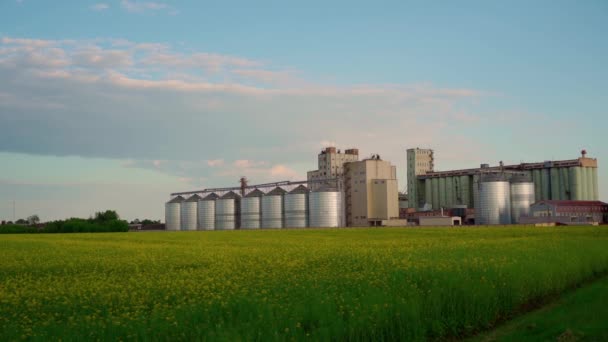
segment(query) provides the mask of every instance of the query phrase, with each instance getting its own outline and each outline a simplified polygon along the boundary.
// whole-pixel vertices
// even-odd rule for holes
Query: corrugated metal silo
[[[587,187],[587,195],[586,200],[594,200],[594,191],[593,172],[593,168],[589,167],[585,167],[586,172],[586,176],[587,182],[586,181]]]
[[[432,178],[432,206],[434,210],[438,209],[439,207],[439,192],[440,194],[439,187],[439,179],[437,178]]]
[[[203,198],[196,194],[190,197],[184,201],[181,205],[181,218],[180,222],[181,226],[181,230],[188,231],[193,231],[197,230],[198,224],[198,201]]]
[[[473,207],[472,206],[472,204],[471,197],[472,197],[471,190],[471,186],[469,183],[470,179],[469,176],[460,176],[461,196],[461,204],[465,205],[469,208]]]
[[[286,192],[283,188],[277,187],[262,197],[262,228],[283,228],[283,197]]]
[[[589,168],[583,167],[580,168],[581,180],[581,184],[580,182],[581,188],[581,192],[582,192],[581,196],[581,200],[587,200],[588,198],[588,188],[587,169]]]
[[[559,173],[559,169],[553,166],[550,170],[551,197],[550,198],[554,200],[561,200],[560,181]]]
[[[265,194],[257,188],[241,199],[241,229],[259,229],[261,224],[261,218],[262,214],[261,205],[261,197]]]
[[[215,230],[215,213],[216,201],[219,197],[216,193],[211,193],[206,196],[198,201],[198,230]]]
[[[511,201],[511,216],[512,223],[520,223],[520,217],[529,215],[530,211],[530,206],[535,202],[534,185],[528,177],[514,177],[511,181],[510,189]]]
[[[216,200],[216,230],[233,230],[238,228],[239,218],[239,212],[240,196],[236,192],[231,191]]]
[[[560,174],[560,193],[561,191],[560,197],[564,200],[569,200],[571,199],[570,192],[570,188],[569,177],[568,168],[564,167],[560,167],[562,168],[559,168]]]
[[[476,224],[488,225],[497,224],[511,224],[511,209],[510,184],[502,175],[483,175],[480,183],[479,198],[479,209],[476,209]]]
[[[292,228],[303,228],[308,227],[309,205],[308,206],[309,189],[302,185],[300,185],[284,196],[285,227]]]
[[[581,200],[582,198],[581,179],[581,174],[580,167],[570,167],[569,171],[571,199],[574,200]]]
[[[446,178],[444,177],[440,177],[439,180],[439,206],[445,208],[446,206],[447,201],[446,194]]]
[[[325,191],[317,191],[309,193],[309,219],[311,227],[341,227],[342,207],[342,196],[339,191],[331,190],[327,190]]]
[[[433,195],[432,186],[432,180],[429,178],[428,177],[425,181],[425,204],[428,204],[432,206]]]
[[[541,170],[542,195],[543,196],[541,196],[543,200],[549,200],[550,198],[550,190],[551,192],[550,183],[550,169],[546,167]]]
[[[454,202],[453,200],[454,196],[454,186],[453,177],[446,177],[446,207],[450,208],[453,206]]]
[[[184,200],[183,196],[177,196],[165,204],[165,229],[172,231],[177,231],[181,229],[181,205]]]
[[[479,207],[479,198],[480,180],[480,176],[478,175],[474,175],[473,178],[472,193],[473,191],[473,204],[476,211],[476,213]]]
[[[535,188],[535,201],[540,201],[542,198],[542,187],[541,170],[539,169],[534,169],[532,173],[532,178]]]

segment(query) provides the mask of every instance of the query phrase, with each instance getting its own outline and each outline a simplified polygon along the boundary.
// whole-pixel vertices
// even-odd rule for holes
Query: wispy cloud
[[[140,13],[148,11],[164,11],[169,14],[174,15],[179,12],[173,7],[165,3],[158,2],[130,0],[121,0],[121,7],[130,12],[135,13]]]
[[[103,11],[108,9],[111,7],[106,3],[96,3],[90,7],[91,10],[98,11]]]

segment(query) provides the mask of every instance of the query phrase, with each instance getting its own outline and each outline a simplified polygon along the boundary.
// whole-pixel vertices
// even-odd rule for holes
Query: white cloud
[[[121,7],[130,12],[137,13],[141,13],[147,11],[160,11],[162,10],[167,11],[168,14],[173,15],[177,14],[179,12],[175,8],[165,3],[158,2],[129,0],[121,0]]]
[[[96,3],[89,8],[96,11],[103,11],[109,9],[110,6],[106,3]]]
[[[209,160],[207,161],[207,165],[211,167],[222,166],[224,165],[224,160],[222,159],[216,159],[214,160]]]

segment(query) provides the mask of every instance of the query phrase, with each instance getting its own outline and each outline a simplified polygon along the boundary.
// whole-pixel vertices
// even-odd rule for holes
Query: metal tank
[[[206,196],[198,201],[198,230],[215,230],[215,213],[216,201],[219,197],[216,193],[211,193]]]
[[[311,192],[309,195],[309,221],[311,227],[341,227],[342,207],[342,196],[339,191],[331,190],[321,191]]]
[[[309,190],[305,186],[301,185],[296,188],[284,196],[284,207],[285,227],[290,228],[303,228],[308,227],[309,206],[308,205]]]
[[[181,205],[184,200],[183,196],[178,196],[168,201],[165,205],[165,229],[172,231],[177,231],[181,229]]]
[[[277,187],[262,197],[262,228],[283,228],[283,197],[286,191],[279,187]]]
[[[261,218],[262,214],[261,207],[261,198],[264,194],[261,190],[255,189],[245,196],[241,201],[241,229],[259,229],[261,224]]]
[[[525,177],[514,177],[511,181],[510,189],[511,201],[511,219],[512,223],[516,224],[520,222],[520,217],[530,215],[530,206],[535,202],[534,183]]]
[[[480,183],[479,196],[479,208],[476,208],[476,224],[486,225],[501,224],[511,224],[511,209],[510,184],[502,175],[483,175]]]
[[[198,201],[203,198],[195,194],[190,197],[184,201],[181,205],[181,218],[180,222],[181,226],[181,230],[188,231],[193,231],[197,230],[198,224]]]
[[[239,218],[239,212],[240,196],[234,192],[230,191],[221,197],[216,201],[216,211],[215,216],[216,226],[216,230],[233,230],[238,228]]]
[[[425,179],[425,203],[423,204],[428,204],[432,206],[433,195],[432,186],[432,181],[430,178],[426,178],[428,179]]]

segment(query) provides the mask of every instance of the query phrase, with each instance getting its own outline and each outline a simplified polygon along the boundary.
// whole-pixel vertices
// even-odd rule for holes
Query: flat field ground
[[[478,332],[570,287],[608,272],[608,229],[604,227],[528,228],[523,227],[423,228],[281,230],[190,232],[0,235],[0,340],[28,339],[41,340],[55,339],[70,340],[109,339],[183,340],[201,339],[218,340],[415,340],[459,338]]]

